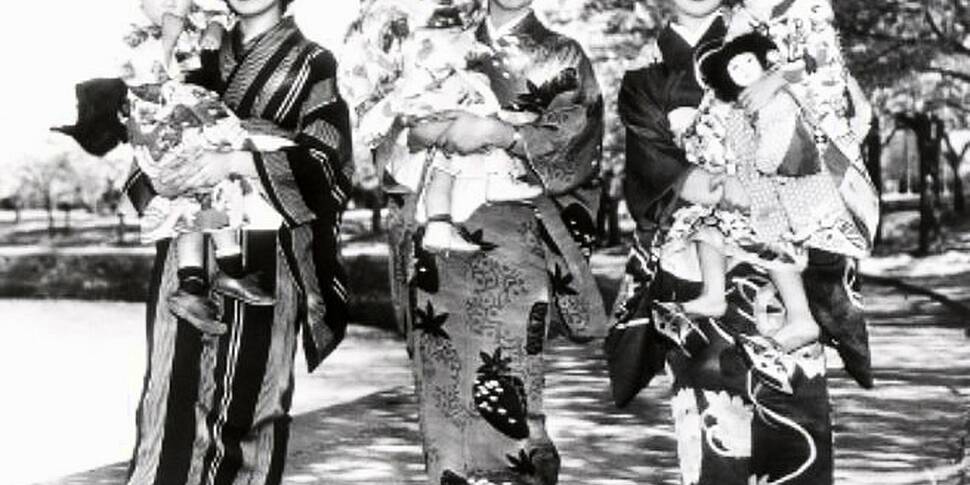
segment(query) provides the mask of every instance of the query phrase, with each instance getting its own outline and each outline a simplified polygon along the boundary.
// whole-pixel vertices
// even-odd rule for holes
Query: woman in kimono
[[[126,187],[135,208],[147,208],[156,193],[169,196],[212,186],[232,173],[260,180],[260,190],[283,220],[277,227],[243,231],[244,264],[268,277],[267,287],[275,289],[276,305],[256,308],[230,299],[221,300],[223,335],[209,337],[168,311],[166,297],[177,285],[175,252],[167,240],[158,243],[147,313],[149,360],[137,417],[137,441],[129,472],[129,484],[281,483],[289,429],[297,333],[302,331],[303,347],[310,370],[314,369],[342,340],[346,323],[346,294],[344,276],[337,259],[337,230],[349,189],[351,163],[348,110],[335,87],[336,64],[332,55],[300,34],[291,17],[283,17],[288,0],[228,0],[239,21],[218,50],[205,54],[202,68],[187,79],[217,91],[240,118],[262,119],[292,134],[294,145],[271,152],[206,153],[194,166],[150,180],[135,169]]]
[[[692,318],[663,311],[655,302],[686,301],[697,296],[700,286],[696,264],[659,254],[660,235],[670,226],[670,215],[685,201],[744,209],[751,204],[738,184],[727,181],[721,190],[711,190],[713,175],[689,164],[675,136],[690,121],[704,94],[694,75],[694,56],[700,45],[717,45],[727,31],[718,0],[671,0],[676,19],[661,32],[657,40],[661,58],[649,67],[626,72],[619,97],[620,115],[627,129],[625,196],[637,226],[637,238],[613,315],[617,323],[650,322],[653,330],[648,346],[651,364],[647,378],[669,365],[674,379],[672,404],[682,478],[684,484],[743,484],[756,483],[831,484],[833,479],[831,422],[823,351],[818,343],[797,352],[793,394],[782,393],[753,378],[734,341],[738,333],[768,333],[780,324],[783,307],[767,275],[748,264],[736,266],[727,275],[728,312],[721,318]],[[804,276],[813,313],[823,328],[853,329],[839,334],[837,345],[848,370],[863,386],[871,386],[867,337],[853,261],[817,251],[811,253]],[[754,112],[774,95],[783,80],[768,79],[745,92],[741,105]],[[823,341],[833,336],[823,331]]]
[[[599,190],[595,186],[602,133],[602,98],[589,60],[576,42],[546,28],[531,11],[531,0],[491,0],[486,18],[474,32],[478,40],[494,49],[479,65],[502,106],[533,102],[546,91],[542,87],[566,70],[576,74],[577,87],[554,95],[537,121],[516,126],[493,118],[446,112],[452,125],[440,138],[427,137],[420,123],[410,129],[411,146],[465,154],[496,146],[526,162],[533,182],[544,187],[544,194],[530,201],[493,203],[480,206],[458,229],[482,250],[471,253],[429,254],[413,241],[421,236],[413,220],[414,194],[392,195],[391,243],[396,269],[393,274],[406,324],[418,396],[422,436],[430,484],[504,483],[553,484],[558,478],[559,457],[545,429],[542,399],[544,380],[542,349],[552,320],[571,338],[585,341],[605,333],[606,314],[587,262],[592,247]]]

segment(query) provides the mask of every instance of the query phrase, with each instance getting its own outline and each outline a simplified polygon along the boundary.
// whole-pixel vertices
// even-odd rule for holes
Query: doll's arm
[[[786,93],[782,92],[777,95],[757,113],[755,126],[758,137],[756,165],[761,173],[771,175],[776,174],[789,152],[795,139],[799,113],[799,107],[793,98]]]

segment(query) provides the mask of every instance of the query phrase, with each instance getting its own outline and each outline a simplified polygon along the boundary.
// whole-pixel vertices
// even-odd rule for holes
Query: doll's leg
[[[480,247],[465,240],[458,231],[451,218],[452,192],[455,176],[438,167],[431,167],[429,175],[424,200],[428,221],[422,243],[426,250],[431,252],[446,251],[469,252],[478,251]]]
[[[220,270],[227,275],[233,278],[241,278],[245,273],[243,268],[242,251],[238,238],[238,230],[230,228],[224,228],[210,231],[211,238],[214,248],[217,264]]]
[[[720,248],[709,242],[701,240],[695,243],[702,277],[702,291],[700,296],[683,304],[684,311],[690,314],[715,317],[723,316],[727,307],[725,296],[726,272],[726,259]]]
[[[183,233],[176,237],[175,242],[177,250],[177,275],[179,283],[179,289],[193,295],[205,295],[208,289],[207,276],[204,267],[205,252],[204,239],[204,234],[200,232]]]
[[[200,232],[192,232],[179,235],[175,240],[178,262],[177,276],[179,284],[177,291],[168,297],[169,310],[176,316],[188,322],[204,333],[211,334],[220,334],[225,333],[226,329],[225,325],[217,321],[218,310],[208,297],[209,284],[204,267],[204,260],[206,256],[204,234]]]
[[[210,231],[219,270],[213,282],[213,291],[242,301],[254,306],[269,306],[276,302],[271,292],[263,288],[259,275],[245,270],[242,257],[242,249],[239,242],[239,231],[233,228],[227,227]]]
[[[773,269],[769,271],[772,280],[778,290],[786,309],[787,318],[785,325],[772,336],[785,350],[789,351],[797,349],[817,340],[820,332],[819,326],[811,313],[800,270],[793,268]]]
[[[186,18],[174,12],[170,13],[165,13],[162,18],[161,25],[161,41],[163,52],[163,58],[166,64],[171,62],[178,39],[185,27],[186,22]]]

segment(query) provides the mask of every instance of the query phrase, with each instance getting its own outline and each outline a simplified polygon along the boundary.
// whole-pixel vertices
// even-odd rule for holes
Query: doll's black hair
[[[736,84],[731,78],[728,72],[728,66],[731,60],[738,55],[745,53],[753,53],[759,62],[767,71],[771,66],[768,57],[769,52],[777,49],[777,45],[768,37],[759,33],[753,32],[736,37],[729,41],[715,52],[704,57],[700,61],[699,71],[703,82],[714,90],[715,96],[724,101],[729,102],[736,101],[744,88]]]
[[[126,108],[127,87],[120,78],[99,78],[85,81],[76,85],[77,109],[77,122],[73,125],[52,128],[52,130],[63,133],[75,139],[87,153],[97,156],[103,156],[120,144],[128,141],[126,126],[121,123],[119,115]]]

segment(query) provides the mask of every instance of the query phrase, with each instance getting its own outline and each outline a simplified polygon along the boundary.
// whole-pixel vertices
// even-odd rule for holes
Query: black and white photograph
[[[9,3],[0,39],[5,69],[0,81],[0,298],[0,485],[970,485],[970,184],[970,0],[35,0]]]

